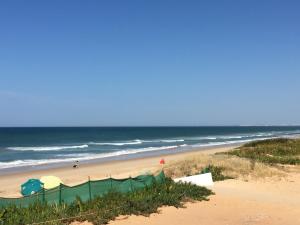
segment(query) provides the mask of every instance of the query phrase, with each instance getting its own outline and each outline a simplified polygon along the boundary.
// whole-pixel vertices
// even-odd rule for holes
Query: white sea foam
[[[24,147],[10,147],[6,148],[9,150],[20,151],[57,151],[65,149],[81,149],[90,147],[86,144],[82,145],[68,146],[42,146]]]
[[[217,138],[224,139],[240,139],[245,137],[247,136],[221,136]]]
[[[282,132],[269,132],[265,133],[251,134],[246,135],[232,136],[222,136],[222,138],[220,138],[225,140],[217,142],[201,143],[193,145],[191,146],[195,147],[202,147],[215,146],[231,144],[235,144],[244,143],[252,141],[264,140],[269,139],[276,137],[291,137],[292,134],[297,132],[290,132],[289,134],[285,135],[282,134]],[[242,140],[229,140],[231,139],[242,139]],[[241,138],[245,138],[247,139],[243,139]]]
[[[192,145],[194,147],[203,147],[216,146],[225,145],[234,144],[245,143],[251,141],[258,140],[262,140],[271,139],[269,138],[258,138],[254,139],[249,139],[239,140],[231,141],[215,142],[203,143]]]
[[[127,155],[146,152],[157,151],[175,149],[179,147],[177,146],[163,146],[159,147],[150,147],[137,149],[125,150],[118,151],[107,153],[94,154],[90,153],[68,154],[63,154],[55,155],[63,158],[53,159],[29,160],[17,160],[9,162],[0,162],[0,169],[4,169],[17,167],[28,166],[36,166],[49,164],[67,162],[72,162],[77,160],[82,161],[112,157],[120,156],[123,155]]]
[[[178,147],[179,146],[173,145],[175,146],[169,146],[153,147],[149,147],[133,150],[130,151],[135,151],[135,153],[141,152],[152,151],[164,150],[169,149],[174,149]]]
[[[160,142],[170,143],[179,142],[183,142],[186,140],[182,139],[168,139],[170,140],[167,139],[165,140],[160,140]]]
[[[208,140],[214,140],[218,138],[216,137],[205,137],[201,139]]]
[[[183,142],[186,140],[182,139],[166,139],[148,140],[144,140],[136,139],[136,140],[124,142],[91,142],[87,144],[92,145],[99,145],[106,146],[104,145],[111,146],[119,146],[132,145],[136,145],[146,143],[160,143],[158,142],[168,143]]]
[[[207,136],[205,137],[193,137],[186,139],[189,140],[214,140],[218,138],[214,136]]]
[[[269,133],[265,133],[249,134],[245,134],[227,135],[218,135],[212,136],[198,137],[194,137],[186,138],[186,140],[190,140],[194,141],[201,140],[215,140],[220,139],[224,140],[233,139],[253,138],[254,139],[257,137],[267,137],[274,136],[275,133],[273,133],[267,132]]]
[[[91,142],[88,144],[93,145],[101,145],[105,146],[106,145],[117,146],[132,145],[136,145],[141,144],[144,142],[142,141],[137,139],[137,140],[126,142]]]
[[[31,167],[37,166],[49,164],[66,162],[70,162],[75,161],[81,159],[81,157],[77,157],[79,158],[74,158],[56,159],[50,159],[32,160],[17,160],[9,162],[0,162],[0,169],[4,169],[20,167],[27,166],[33,166]]]

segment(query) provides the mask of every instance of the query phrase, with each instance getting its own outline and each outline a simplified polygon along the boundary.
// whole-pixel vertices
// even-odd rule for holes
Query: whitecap
[[[144,142],[142,141],[137,139],[137,140],[126,142],[91,142],[88,144],[93,145],[102,145],[106,146],[105,145],[117,146],[132,145],[136,145],[141,144]]]
[[[81,149],[90,147],[86,144],[82,145],[68,146],[41,146],[23,147],[7,147],[8,150],[21,151],[57,151],[67,149]]]
[[[167,139],[163,140],[160,140],[160,142],[170,143],[177,142],[183,142],[186,140],[182,139]]]

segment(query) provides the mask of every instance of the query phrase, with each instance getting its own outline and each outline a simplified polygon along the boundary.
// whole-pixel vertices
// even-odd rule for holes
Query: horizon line
[[[80,126],[76,125],[56,126],[52,126],[46,125],[48,126],[0,126],[0,128],[138,128],[145,127],[143,128],[168,127],[296,127],[300,126],[300,124],[292,124],[294,125],[288,124],[273,124],[271,125],[132,125],[134,126],[128,125],[106,125],[102,126],[100,125],[90,126],[86,125]]]

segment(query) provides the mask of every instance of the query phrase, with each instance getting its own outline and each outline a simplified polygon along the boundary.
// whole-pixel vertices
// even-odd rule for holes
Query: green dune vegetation
[[[63,225],[71,223],[73,221],[89,221],[96,225],[99,224],[105,224],[120,215],[128,215],[132,214],[139,215],[148,215],[157,211],[160,206],[169,206],[182,207],[184,202],[191,201],[199,201],[208,200],[208,196],[214,194],[211,190],[191,184],[175,183],[167,177],[164,183],[154,183],[152,186],[128,193],[111,192],[104,196],[85,202],[81,201],[79,197],[76,201],[69,205],[65,204],[47,205],[48,204],[37,203],[33,204],[26,208],[11,206],[0,210],[0,224],[13,225],[40,224]]]
[[[293,139],[280,138],[276,139],[271,139],[251,142],[244,145],[231,151],[227,152],[227,154],[249,159],[255,161],[257,161],[269,164],[286,164],[295,165],[300,164],[300,139]]]
[[[180,160],[169,163],[165,168],[165,174],[172,178],[198,174],[205,168],[210,168],[214,181],[217,181],[232,178],[240,179],[246,181],[250,179],[281,178],[286,176],[286,173],[294,169],[300,170],[299,166],[294,168],[289,166],[300,165],[300,139],[294,139],[278,138],[276,139],[270,139],[250,142],[227,152],[220,152],[213,154],[196,154],[193,156],[187,157]]]

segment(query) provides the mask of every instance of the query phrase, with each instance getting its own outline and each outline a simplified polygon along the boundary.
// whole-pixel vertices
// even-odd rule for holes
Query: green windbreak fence
[[[165,178],[164,172],[162,170],[157,176],[149,175],[144,175],[138,176],[134,178],[120,179],[115,179],[111,178],[103,180],[91,181],[75,186],[67,186],[62,184],[58,187],[48,190],[43,189],[43,190],[33,195],[27,196],[20,198],[0,198],[0,208],[6,207],[10,205],[14,205],[22,207],[27,207],[27,206],[36,202],[45,202],[48,204],[59,204],[64,203],[68,204],[74,202],[78,196],[83,201],[87,201],[99,196],[102,196],[111,191],[125,193],[131,192],[151,185],[156,182],[159,183],[164,182]]]

